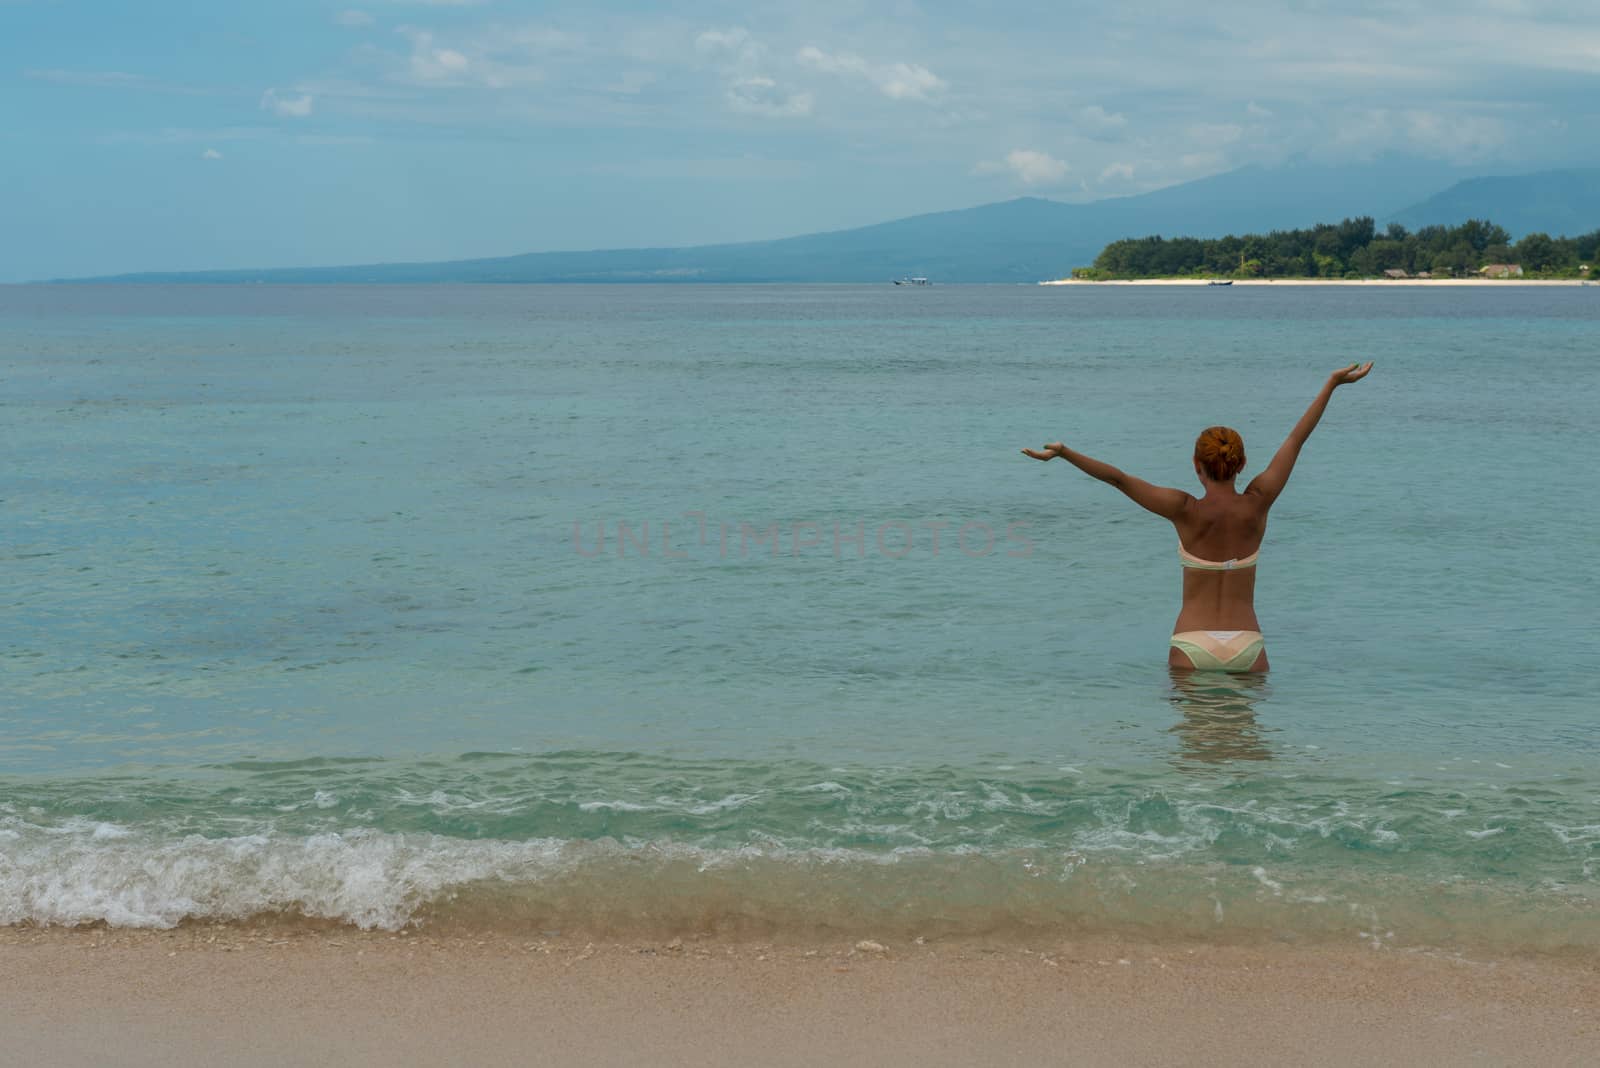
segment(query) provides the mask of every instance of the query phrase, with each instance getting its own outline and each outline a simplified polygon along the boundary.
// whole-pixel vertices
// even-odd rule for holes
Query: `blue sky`
[[[1592,3],[1451,2],[950,3],[922,0],[638,4],[439,0],[88,3],[65,0],[0,0],[0,281],[149,269],[329,264],[752,239],[839,228],[1029,194],[1073,201],[1128,194],[1295,154],[1349,161],[1400,151],[1498,174],[1600,162],[1600,17]]]

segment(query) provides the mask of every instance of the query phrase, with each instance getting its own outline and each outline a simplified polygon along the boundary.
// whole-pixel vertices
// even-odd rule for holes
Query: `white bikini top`
[[[1259,557],[1259,549],[1245,558],[1236,558],[1221,562],[1206,560],[1190,553],[1180,544],[1178,551],[1182,568],[1215,571],[1225,571],[1255,567]]]

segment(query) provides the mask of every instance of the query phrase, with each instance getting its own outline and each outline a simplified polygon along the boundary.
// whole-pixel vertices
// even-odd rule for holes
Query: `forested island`
[[[1534,232],[1513,243],[1509,231],[1487,220],[1470,220],[1456,227],[1426,226],[1414,231],[1394,222],[1380,232],[1370,216],[1309,228],[1208,239],[1148,237],[1115,241],[1104,248],[1090,267],[1074,269],[1072,278],[1085,281],[1160,278],[1286,278],[1358,279],[1383,277],[1466,278],[1470,277],[1587,278],[1600,244],[1600,229],[1577,237],[1556,237]]]

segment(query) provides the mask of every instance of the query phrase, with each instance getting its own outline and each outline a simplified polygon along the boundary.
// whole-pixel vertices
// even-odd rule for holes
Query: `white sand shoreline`
[[[1460,286],[1485,288],[1515,286],[1577,287],[1595,284],[1581,279],[1329,279],[1290,278],[1286,279],[1236,279],[1231,284],[1235,286],[1297,287],[1306,286],[1407,287],[1447,287]],[[1040,286],[1208,286],[1211,279],[1164,279],[1101,280],[1065,279],[1039,281]]]
[[[0,1045],[9,1062],[44,1066],[89,1064],[370,1065],[501,1064],[805,1065],[1138,1064],[1590,1064],[1600,1039],[1600,971],[1589,958],[1480,960],[1392,950],[1067,941],[793,945],[711,939],[605,942],[561,938],[257,930],[219,925],[168,932],[23,928],[0,932],[0,1011],[9,1024]]]

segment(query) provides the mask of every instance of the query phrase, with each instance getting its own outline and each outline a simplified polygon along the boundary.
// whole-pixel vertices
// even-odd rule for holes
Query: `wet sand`
[[[1600,1044],[1600,962],[1578,959],[1477,960],[1404,950],[1088,943],[774,944],[709,940],[595,942],[563,935],[522,938],[259,929],[219,926],[160,932],[10,928],[0,931],[0,1047],[8,1064],[341,1064],[967,1065],[984,1063],[1159,1064],[1592,1064]]]

